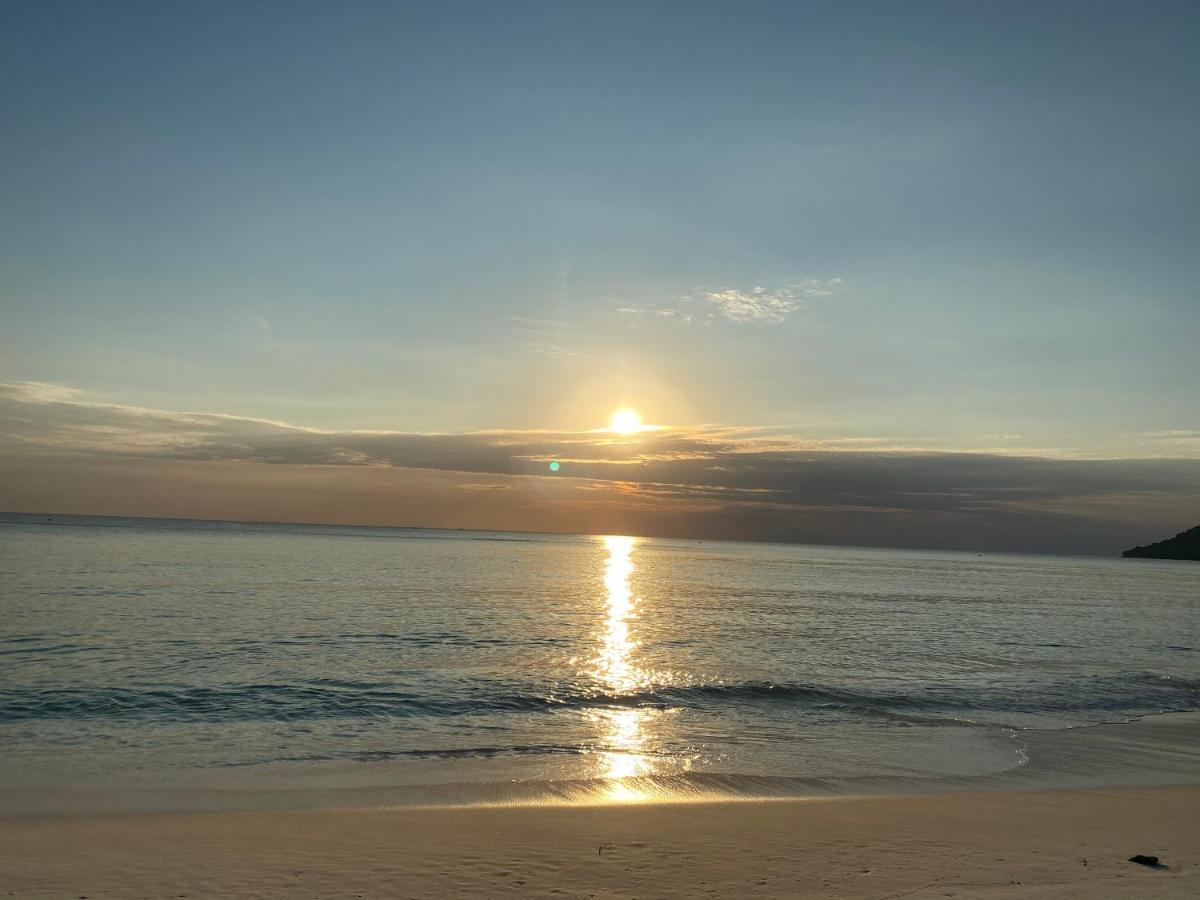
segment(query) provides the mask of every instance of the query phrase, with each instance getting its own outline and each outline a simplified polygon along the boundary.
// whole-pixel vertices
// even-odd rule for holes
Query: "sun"
[[[641,416],[635,409],[628,407],[623,407],[614,411],[610,417],[608,430],[614,432],[622,434],[633,434],[643,429],[643,421]]]

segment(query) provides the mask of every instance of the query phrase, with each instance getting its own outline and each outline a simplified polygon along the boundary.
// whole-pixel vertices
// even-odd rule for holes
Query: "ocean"
[[[0,815],[139,810],[486,803],[624,802],[975,789],[1195,783],[1200,771],[1200,564],[1146,560],[933,552],[596,536],[2,514],[0,526]]]

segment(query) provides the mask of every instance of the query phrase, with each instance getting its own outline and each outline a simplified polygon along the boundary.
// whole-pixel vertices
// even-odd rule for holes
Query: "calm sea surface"
[[[531,534],[214,523],[0,514],[0,814],[119,804],[143,807],[642,799],[662,796],[783,795],[854,791],[1200,781],[1200,565],[1170,562],[924,552]]]

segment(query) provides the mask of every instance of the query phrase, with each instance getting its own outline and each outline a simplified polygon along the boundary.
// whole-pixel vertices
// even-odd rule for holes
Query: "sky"
[[[1200,12],[1193,3],[512,2],[76,2],[3,0],[0,18],[0,509],[31,511],[638,533],[905,546],[1105,553],[1168,536],[1200,521],[1200,178]],[[596,431],[622,405],[665,427],[627,436]]]

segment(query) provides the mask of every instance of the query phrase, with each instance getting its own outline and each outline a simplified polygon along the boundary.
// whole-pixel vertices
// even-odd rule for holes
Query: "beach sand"
[[[375,809],[24,819],[0,822],[0,897],[108,898],[285,897],[328,898],[502,896],[611,898],[700,897],[979,898],[1192,898],[1200,896],[1200,787],[1020,793],[988,793],[743,802],[487,808]],[[1168,868],[1155,870],[1126,861],[1135,853],[1158,855]]]

